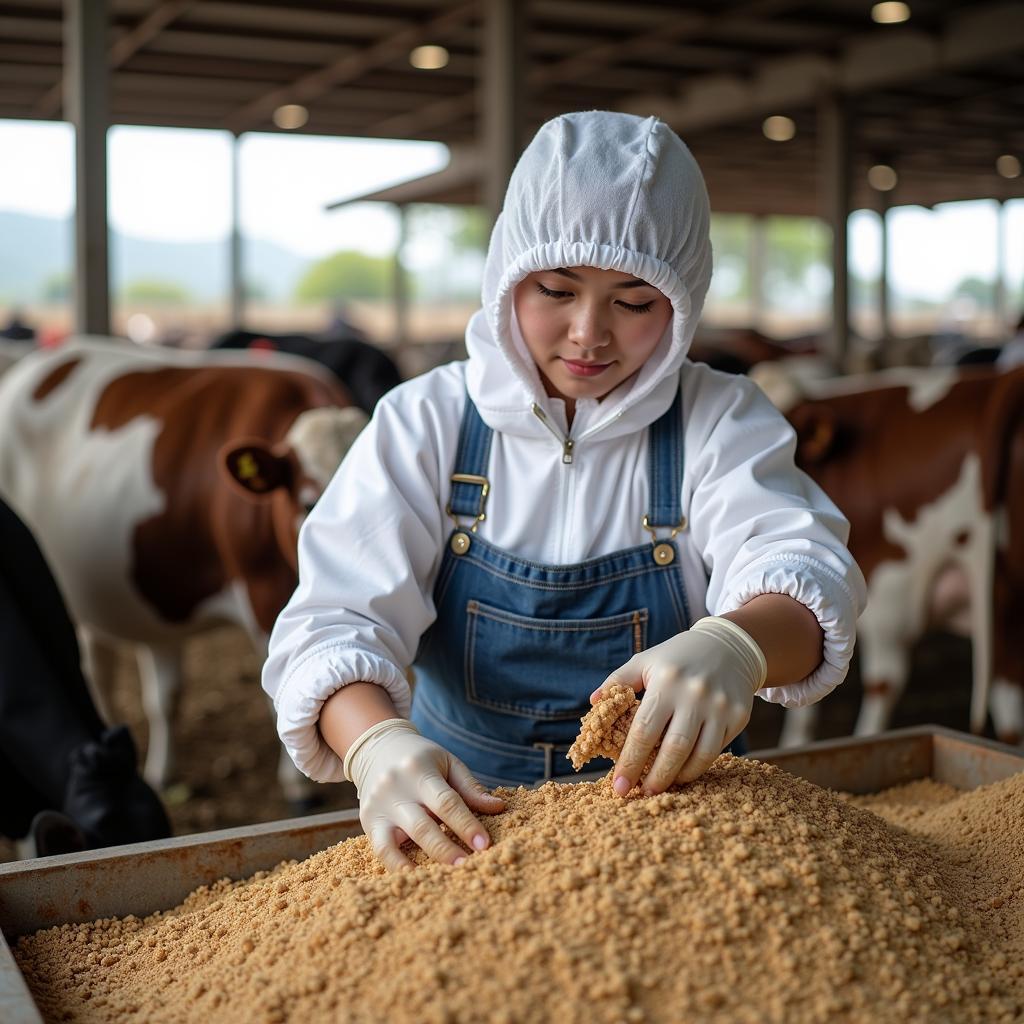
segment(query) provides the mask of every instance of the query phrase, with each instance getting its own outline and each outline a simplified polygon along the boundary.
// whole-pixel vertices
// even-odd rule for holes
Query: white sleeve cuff
[[[394,702],[398,716],[408,718],[411,708],[411,690],[406,676],[394,663],[364,648],[329,642],[312,648],[298,660],[280,687],[275,700],[278,734],[288,753],[298,768],[312,780],[325,783],[341,782],[345,779],[342,761],[323,740],[318,729],[318,722],[323,704],[335,691],[352,682],[369,682],[382,686]]]
[[[847,583],[841,576],[817,559],[797,554],[771,556],[749,566],[746,574],[730,586],[722,598],[721,607],[711,610],[716,615],[736,610],[753,598],[766,593],[785,594],[800,602],[814,613],[824,633],[823,661],[811,674],[801,681],[782,686],[764,687],[756,694],[763,699],[790,708],[811,704],[825,697],[846,677],[856,640],[856,603]]]

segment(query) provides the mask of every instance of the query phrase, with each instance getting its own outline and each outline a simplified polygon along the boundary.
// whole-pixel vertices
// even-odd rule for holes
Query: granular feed
[[[655,797],[615,797],[608,781],[502,791],[508,810],[484,820],[495,842],[459,867],[430,864],[419,854],[413,870],[386,876],[362,836],[243,884],[222,881],[165,914],[51,928],[19,941],[16,957],[47,1020],[169,1022],[393,1021],[398,1022],[646,1022],[1020,1021],[1024,1015],[1024,774],[937,805],[915,819],[915,835],[838,796],[766,764],[723,754],[699,781]]]
[[[614,684],[606,689],[601,698],[582,719],[579,733],[567,755],[574,769],[578,771],[590,760],[601,757],[615,760],[621,751],[629,729],[640,703],[634,690],[629,686]]]

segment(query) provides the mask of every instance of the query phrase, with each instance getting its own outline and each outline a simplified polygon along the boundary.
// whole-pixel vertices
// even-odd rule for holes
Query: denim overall
[[[492,434],[467,396],[454,468],[449,514],[473,519],[472,528],[456,526],[448,540],[434,592],[437,619],[424,638],[415,667],[416,684],[411,718],[421,732],[461,759],[485,786],[529,785],[572,771],[565,754],[578,733],[580,719],[589,709],[589,694],[630,657],[687,629],[692,624],[674,535],[686,525],[680,506],[683,465],[681,392],[669,410],[649,429],[650,508],[644,522],[656,540],[572,565],[547,565],[517,557],[478,538],[472,531],[483,516],[489,484],[486,478]],[[587,770],[611,767],[609,761],[593,761]],[[657,540],[655,528],[671,531],[671,536]]]

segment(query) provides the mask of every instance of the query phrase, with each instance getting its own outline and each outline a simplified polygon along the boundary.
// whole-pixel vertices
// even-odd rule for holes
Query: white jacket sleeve
[[[855,642],[856,622],[865,601],[865,580],[845,545],[850,530],[847,520],[819,487],[795,465],[795,431],[752,381],[739,376],[716,388],[705,379],[688,420],[686,443],[687,476],[693,482],[689,504],[690,534],[702,555],[709,581],[706,602],[710,614],[728,613],[764,592],[786,594],[811,609],[824,632],[824,661],[806,678],[788,685],[761,688],[759,697],[789,707],[803,706],[823,698],[846,677]]]
[[[280,738],[296,765],[311,778],[324,783],[344,780],[341,761],[322,739],[317,727],[322,705],[336,690],[353,681],[375,682],[387,690],[401,716],[409,715],[411,700],[405,670],[412,664],[421,636],[436,618],[431,584],[440,562],[445,521],[439,498],[438,403],[424,401],[422,378],[395,389],[379,403],[370,423],[359,436],[300,531],[298,553],[299,585],[273,627],[262,685],[274,701]]]

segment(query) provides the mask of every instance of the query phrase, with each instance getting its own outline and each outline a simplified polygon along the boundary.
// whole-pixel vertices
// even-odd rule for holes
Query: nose
[[[569,340],[585,353],[593,352],[608,345],[611,340],[611,334],[600,311],[595,304],[583,302],[574,312],[568,331]]]

